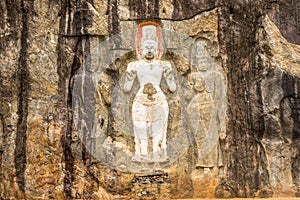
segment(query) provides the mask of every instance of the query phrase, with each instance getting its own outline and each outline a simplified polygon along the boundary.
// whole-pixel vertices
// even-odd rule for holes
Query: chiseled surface
[[[298,199],[291,197],[300,196],[300,126],[300,83],[299,6],[298,0],[278,1],[248,0],[219,1],[211,0],[165,0],[94,1],[16,0],[14,1],[0,1],[0,198],[7,199],[152,199],[156,198],[175,199],[191,198],[278,197],[273,199]],[[206,79],[207,91],[198,88],[199,101],[207,101],[205,94],[211,94],[209,88],[218,87],[222,99],[218,116],[227,117],[216,126],[222,134],[226,129],[225,140],[217,140],[223,154],[223,166],[209,167],[196,166],[195,159],[200,154],[197,145],[203,137],[189,145],[187,137],[175,134],[185,130],[180,126],[183,116],[181,99],[166,92],[170,110],[168,132],[168,138],[179,136],[173,145],[172,155],[181,154],[176,160],[162,170],[147,174],[136,174],[124,171],[124,165],[119,164],[127,161],[123,154],[112,154],[113,150],[105,147],[111,147],[134,153],[134,141],[132,137],[124,137],[129,126],[120,120],[126,111],[124,105],[117,103],[113,91],[125,73],[127,64],[136,60],[135,49],[130,49],[135,36],[133,31],[139,22],[149,20],[160,21],[163,28],[180,34],[165,39],[169,49],[162,59],[170,61],[177,76],[193,82],[191,75],[199,69],[204,79],[209,76],[195,65],[215,67],[214,73],[222,78]],[[95,76],[81,74],[85,55],[92,55],[91,64],[84,64],[91,71],[108,55],[115,56],[113,51],[105,52],[97,49],[107,38],[121,32],[122,47],[128,52]],[[76,126],[72,123],[77,116],[86,116],[84,123],[88,128],[96,122],[92,138],[96,138],[96,147],[104,147],[108,152],[108,160],[117,161],[113,167],[101,164],[82,145]],[[190,47],[199,42],[201,44],[198,52],[201,56],[197,62],[190,65]],[[195,99],[200,115],[206,118],[213,115]],[[178,88],[186,97],[194,89],[190,86],[184,94],[182,85]],[[76,107],[82,96],[87,98],[83,107]],[[205,120],[198,124],[205,128]],[[97,117],[86,117],[87,112]],[[106,140],[99,140],[104,134]]]

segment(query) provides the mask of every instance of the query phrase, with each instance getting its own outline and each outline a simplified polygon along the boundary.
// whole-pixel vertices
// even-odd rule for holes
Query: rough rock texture
[[[284,1],[278,0],[280,1],[269,1],[268,6],[267,4],[268,9],[267,13],[272,20],[278,27],[283,36],[290,42],[296,44],[300,45],[300,38],[299,34],[300,32],[300,14],[299,16],[300,2],[297,0],[292,0]]]
[[[131,199],[218,197],[245,197],[300,196],[300,45],[300,33],[299,1],[235,0],[230,1],[224,0],[168,0],[164,1],[154,0],[111,0],[107,1],[101,0],[16,0],[0,2],[0,184],[0,199],[50,199]],[[199,60],[206,66],[215,66],[218,73],[222,75],[222,84],[218,83],[218,90],[223,85],[226,92],[226,101],[222,101],[227,107],[225,124],[226,130],[226,139],[220,142],[224,165],[219,167],[216,173],[212,168],[209,173],[196,166],[194,161],[199,155],[197,144],[190,135],[185,137],[180,134],[180,141],[173,147],[189,146],[182,152],[173,152],[180,155],[173,163],[154,173],[131,173],[125,170],[123,165],[104,165],[91,155],[91,151],[82,144],[74,120],[79,114],[86,123],[83,127],[86,138],[96,138],[104,133],[109,147],[130,151],[134,148],[133,138],[124,138],[122,123],[114,113],[115,98],[113,90],[122,78],[128,63],[136,59],[135,52],[130,41],[134,41],[134,33],[129,31],[136,28],[139,22],[148,20],[159,22],[163,28],[179,33],[188,38],[184,43],[180,37],[167,42],[169,48],[163,59],[171,60],[178,77],[188,80],[194,65],[189,59],[191,48],[198,42],[205,48],[198,51],[207,55]],[[169,95],[170,115],[169,138],[175,137],[183,128],[179,124],[185,111],[180,108],[186,107],[179,96],[184,94],[184,86],[176,95]],[[120,57],[117,50],[111,52],[112,61],[106,62],[106,70],[100,71],[99,77],[82,71],[92,72],[99,61],[95,61],[94,56],[108,55],[96,51],[110,36],[114,45],[111,49],[127,50]],[[95,128],[97,135],[90,135],[90,128],[96,120],[99,126]],[[83,97],[87,97],[85,107],[76,107]],[[109,158],[115,157],[122,158],[122,154],[116,154]],[[78,86],[84,89],[76,93]],[[128,163],[127,159],[117,161]],[[117,33],[121,36],[111,37]]]

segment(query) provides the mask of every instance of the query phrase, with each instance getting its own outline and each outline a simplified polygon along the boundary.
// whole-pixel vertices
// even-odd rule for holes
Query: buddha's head
[[[163,47],[162,32],[160,25],[156,22],[152,22],[150,21],[148,22],[144,22],[140,23],[136,33],[136,49],[138,59],[143,58],[150,60],[155,59],[160,59],[162,55],[163,51]]]

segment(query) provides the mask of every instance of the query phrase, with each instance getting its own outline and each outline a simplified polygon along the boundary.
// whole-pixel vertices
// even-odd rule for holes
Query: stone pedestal
[[[155,173],[149,174],[136,174],[136,175],[132,183],[133,184],[132,193],[133,195],[134,193],[134,199],[151,199],[166,198],[170,198],[170,180],[168,176],[168,173],[166,173],[162,171],[156,171]]]

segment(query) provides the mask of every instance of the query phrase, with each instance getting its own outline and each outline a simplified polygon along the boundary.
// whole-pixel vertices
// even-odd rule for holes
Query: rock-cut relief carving
[[[225,132],[226,102],[226,97],[223,74],[221,72],[221,67],[216,60],[207,49],[209,48],[209,41],[202,39],[198,39],[195,43],[192,49],[191,61],[192,67],[192,72],[189,79],[190,84],[189,85],[190,95],[187,96],[188,102],[187,111],[191,130],[194,135],[197,151],[197,155],[195,165],[196,169],[203,169],[206,174],[211,171],[218,172],[218,168],[223,166],[223,158],[220,143],[226,137]]]
[[[160,27],[158,24],[151,22],[147,22],[139,25],[136,37],[136,49],[138,57],[137,61],[130,62],[127,67],[124,88],[124,92],[130,92],[134,83],[138,83],[139,87],[138,91],[135,95],[131,111],[133,127],[135,147],[134,155],[131,161],[142,162],[168,162],[168,158],[166,145],[167,143],[166,138],[169,109],[168,103],[165,95],[160,87],[161,80],[165,79],[169,89],[172,93],[176,90],[176,86],[171,65],[168,61],[161,61],[160,59],[162,52],[162,36]]]

